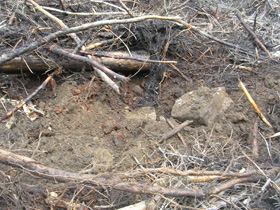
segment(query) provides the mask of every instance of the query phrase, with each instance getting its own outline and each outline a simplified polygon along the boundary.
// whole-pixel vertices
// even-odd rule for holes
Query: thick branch
[[[127,19],[119,20],[105,20],[88,23],[78,26],[66,29],[62,31],[58,31],[46,36],[39,40],[17,49],[9,53],[2,54],[0,58],[0,66],[4,64],[4,63],[13,59],[14,58],[18,57],[27,52],[29,52],[47,43],[48,43],[54,39],[67,34],[75,32],[81,31],[100,26],[118,24],[122,24],[139,22],[144,20],[153,19],[157,19],[171,21],[176,22],[181,24],[185,27],[198,33],[208,38],[233,48],[236,48],[241,51],[245,53],[247,53],[254,56],[251,52],[250,54],[247,50],[241,48],[241,47],[231,43],[222,40],[212,36],[201,30],[183,21],[178,17],[174,17],[156,16],[150,15],[152,16],[145,16]],[[278,61],[272,60],[274,61],[278,63]]]
[[[89,53],[89,55],[94,54],[94,60],[103,65],[115,71],[137,71],[141,68],[141,71],[146,71],[150,70],[150,62],[161,62],[157,61],[149,60],[149,56],[146,54],[140,54],[134,53],[132,58],[128,53],[119,51],[117,52],[101,52],[103,53],[93,52]],[[34,72],[38,72],[43,73],[48,70],[59,67],[54,63],[58,61],[50,62],[46,62],[42,59],[36,56],[30,55],[24,57],[24,58],[30,69]],[[25,71],[29,72],[30,71],[26,65],[21,58],[22,57],[18,57],[7,62],[0,67],[0,72],[5,73],[14,73],[18,72]],[[78,61],[71,59],[64,59],[66,60],[59,61],[59,65],[64,67],[66,69],[77,70],[81,69],[83,62]],[[85,65],[86,69],[90,69],[88,65]],[[84,54],[88,54],[88,53],[81,51]]]
[[[206,196],[202,190],[195,190],[186,188],[180,189],[172,189],[156,186],[151,186],[144,184],[137,183],[131,182],[125,182],[120,179],[119,180],[119,176],[110,173],[98,175],[96,176],[88,174],[82,174],[74,173],[58,169],[51,168],[43,165],[30,158],[23,156],[14,154],[10,152],[0,149],[0,161],[1,163],[20,168],[40,177],[46,178],[60,182],[81,182],[87,184],[96,186],[100,186],[111,187],[118,190],[141,194],[162,194],[168,196],[182,196],[197,197],[201,197]]]

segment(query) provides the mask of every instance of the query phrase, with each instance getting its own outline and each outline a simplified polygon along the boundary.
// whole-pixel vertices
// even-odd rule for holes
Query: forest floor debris
[[[10,74],[0,73],[0,109],[1,117],[13,110],[0,124],[0,157],[1,189],[0,205],[1,209],[117,209],[134,204],[143,206],[143,202],[155,209],[220,209],[224,208],[247,209],[276,209],[280,207],[279,182],[280,145],[279,141],[280,119],[280,73],[279,62],[280,18],[279,7],[272,1],[214,1],[163,1],[159,0],[141,1],[126,0],[106,1],[62,1],[58,3],[43,1],[5,1],[0,3],[1,16],[0,29],[0,65],[20,54],[21,65],[28,70]],[[71,55],[87,57],[114,51],[126,51],[125,60],[139,52],[149,56],[133,58],[144,64],[135,72],[119,71],[108,76],[118,88],[119,94],[112,90],[100,75],[88,67],[80,66],[80,71],[68,69],[69,59],[51,52],[51,48],[62,49]],[[201,107],[205,107],[199,117],[205,117],[204,123],[189,124],[193,117],[176,120],[171,110],[177,99],[191,93],[203,93],[210,97],[189,97],[191,110]],[[28,65],[28,56],[35,56],[48,66],[44,73],[32,74],[32,65]],[[240,80],[271,125],[271,127],[261,120],[239,85]],[[239,18],[252,30],[264,48],[257,46],[240,24]],[[35,108],[36,118],[27,117],[20,104]],[[222,99],[215,100],[212,90],[222,90]],[[227,109],[222,109],[225,100],[232,102],[227,104]],[[69,37],[61,27],[73,34]],[[62,70],[57,74],[51,74],[56,69]],[[126,83],[116,78],[127,78]],[[41,83],[48,77],[49,84]],[[215,114],[207,116],[215,108]],[[90,48],[91,54],[84,54]],[[94,64],[99,70],[104,68]],[[28,115],[32,116],[31,108]]]

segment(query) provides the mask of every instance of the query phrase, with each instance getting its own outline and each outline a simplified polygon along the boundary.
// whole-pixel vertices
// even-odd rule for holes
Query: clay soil
[[[125,172],[143,167],[150,168],[170,167],[180,170],[211,170],[239,172],[248,168],[256,169],[254,165],[244,156],[243,152],[252,158],[255,163],[263,170],[280,167],[280,147],[279,138],[267,138],[280,130],[280,72],[279,63],[266,59],[247,57],[242,60],[243,55],[239,54],[234,58],[233,51],[220,44],[199,36],[189,35],[196,46],[187,46],[183,44],[167,54],[167,60],[176,59],[177,67],[186,78],[166,64],[160,65],[160,80],[154,79],[149,71],[139,73],[126,83],[119,83],[121,94],[117,94],[92,71],[71,71],[64,68],[61,74],[55,76],[56,89],[50,84],[30,100],[42,113],[36,113],[38,119],[31,121],[21,108],[0,124],[0,148],[29,157],[47,166],[77,173],[95,174]],[[140,195],[118,191],[89,188],[75,184],[61,184],[31,175],[28,171],[8,166],[0,165],[2,185],[1,190],[3,194],[0,205],[2,209],[27,209],[31,206],[41,209],[49,209],[51,205],[44,200],[48,197],[47,191],[54,191],[65,200],[72,198],[78,202],[85,203],[94,209],[98,206],[107,209],[116,209],[151,198],[155,195]],[[187,126],[180,132],[189,147],[185,147],[176,135],[166,140],[160,146],[156,143],[159,138],[172,129],[165,120],[170,119],[176,126],[181,123],[171,118],[171,110],[177,98],[190,91],[196,90],[201,87],[224,87],[232,102],[227,111],[217,117],[211,126]],[[275,189],[269,185],[263,190],[266,180],[252,183],[243,183],[227,189],[221,196],[229,200],[231,195],[241,195],[240,199],[231,204],[226,205],[225,209],[277,209],[280,205],[280,200]],[[12,108],[19,101],[18,96],[25,98],[42,83],[48,74],[0,74],[0,98],[5,98],[0,107],[1,115]],[[194,199],[161,197],[158,201],[158,209],[180,209],[171,200],[180,205],[204,209],[211,208],[211,199],[219,197],[210,197]],[[243,81],[255,102],[273,127],[269,127],[260,119],[241,89],[238,82],[240,78]],[[245,31],[240,30],[242,42],[232,33],[223,35],[244,45],[254,52],[255,48]],[[257,121],[258,128],[257,133],[259,158],[253,157],[252,152],[253,148],[254,126]],[[181,180],[171,179],[154,181],[165,186],[180,186]],[[146,85],[157,81],[157,93],[151,96]],[[200,14],[192,13],[193,22],[209,19]],[[202,11],[212,15],[212,5],[204,6]],[[200,5],[190,1],[187,8],[201,9]],[[27,186],[37,188],[36,192],[28,193]],[[132,76],[135,72],[119,72],[127,76]],[[147,182],[155,178],[147,176],[142,182]],[[238,65],[247,66],[250,70],[235,67]],[[226,20],[226,16],[222,11],[218,15]],[[217,179],[208,185],[215,186]],[[268,56],[258,48],[263,57]],[[219,36],[213,28],[213,36]],[[149,3],[141,7],[149,8]],[[208,103],[201,99],[200,104]],[[183,41],[181,36],[177,44]],[[10,183],[5,177],[10,176]],[[74,196],[81,189],[81,194]],[[203,183],[200,188],[206,187]],[[278,181],[274,175],[273,180]],[[12,39],[7,36],[6,40]]]

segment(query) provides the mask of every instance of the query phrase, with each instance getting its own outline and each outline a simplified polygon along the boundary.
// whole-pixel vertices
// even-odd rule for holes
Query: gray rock
[[[173,118],[183,122],[183,121],[188,120],[193,120],[193,125],[198,126],[203,125],[207,126],[209,125],[213,125],[214,121],[217,116],[225,111],[229,106],[232,101],[228,96],[226,92],[224,87],[214,88],[210,89],[206,87],[200,87],[198,90],[189,92],[185,94],[178,99],[176,101],[172,109],[171,115]]]

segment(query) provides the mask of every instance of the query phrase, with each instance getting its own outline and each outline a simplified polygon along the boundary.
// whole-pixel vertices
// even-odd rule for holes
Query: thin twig
[[[31,158],[34,158],[35,154],[38,150],[40,145],[42,133],[45,131],[41,131],[38,138],[38,142],[36,147],[32,154]]]
[[[52,73],[47,78],[35,91],[26,98],[18,105],[16,106],[11,110],[3,116],[2,117],[0,120],[0,122],[9,117],[17,110],[24,106],[30,99],[31,101],[31,98],[37,94],[41,89],[45,88],[45,87],[53,77],[56,74],[60,74],[58,73],[62,70],[60,68],[58,69]]]
[[[267,181],[270,180],[271,180],[270,182],[272,187],[277,191],[280,196],[280,187],[266,175],[262,169],[248,156],[244,151],[242,151],[243,155],[255,166],[266,179]]]
[[[234,200],[241,200],[237,198],[239,197],[233,198],[235,199],[230,198],[230,201],[226,199],[221,197],[222,196],[216,195],[212,195],[212,196],[220,199],[224,202],[222,203],[220,203],[219,206],[217,206],[217,209],[221,209],[219,207],[226,207],[226,204],[228,204],[232,206],[233,208],[238,210],[239,208],[231,201]],[[225,205],[222,204],[224,203]]]
[[[100,64],[92,59],[90,59],[87,57],[82,56],[68,52],[60,48],[56,47],[49,47],[49,50],[57,54],[63,55],[72,59],[79,60],[77,61],[82,61],[87,63],[94,67],[95,67],[107,74],[113,77],[123,81],[129,81],[129,78],[126,77],[116,73],[117,72],[115,72]]]
[[[254,124],[253,132],[252,145],[252,151],[254,158],[258,158],[259,157],[258,152],[258,139],[257,141],[258,133],[258,119],[260,118],[257,118]]]
[[[179,69],[174,65],[171,63],[167,64],[173,69],[177,71],[186,81],[190,81],[191,80],[187,78],[180,70],[181,69]]]
[[[183,144],[187,149],[189,148],[186,143],[182,135],[178,132],[177,134],[179,138]],[[175,126],[171,121],[172,120],[166,119],[167,123],[172,127],[170,128],[173,128],[174,130]]]
[[[102,3],[111,7],[116,8],[124,12],[126,12],[124,8],[123,10],[123,8],[118,6],[114,4],[108,3],[107,1],[99,0],[91,0],[91,2],[98,3]]]
[[[270,53],[267,49],[259,39],[250,27],[246,24],[241,15],[239,11],[237,11],[236,15],[239,20],[243,26],[249,33],[253,38],[256,43],[268,54],[271,59],[272,57]]]
[[[38,4],[32,0],[26,0],[29,1],[33,6],[34,4],[35,8],[41,12],[55,22],[63,29],[69,29],[67,25],[65,25],[63,21],[58,18],[45,10]],[[79,44],[81,41],[79,37],[74,33],[70,33],[70,35],[77,44]]]
[[[253,99],[249,93],[244,85],[241,80],[239,80],[239,84],[245,94],[247,98],[250,102],[253,107],[264,122],[270,127],[272,127],[272,126],[262,113]]]
[[[0,65],[4,64],[6,62],[27,52],[29,52],[47,43],[48,43],[54,39],[64,35],[76,32],[85,30],[96,27],[105,25],[124,24],[138,22],[151,19],[155,19],[171,21],[177,21],[181,19],[178,17],[172,17],[158,16],[152,15],[150,16],[145,16],[127,19],[115,20],[107,20],[97,21],[90,23],[86,23],[79,26],[74,27],[70,28],[60,31],[55,32],[44,37],[32,43],[29,43],[23,47],[16,49],[18,50],[13,50],[12,52],[3,54],[0,56]]]
[[[146,169],[145,168],[138,160],[134,155],[133,157],[134,159],[137,164],[141,169],[145,171]],[[156,180],[157,177],[153,174],[151,173],[146,174],[149,176],[147,177],[153,181]]]
[[[169,138],[176,134],[186,126],[192,123],[193,121],[186,120],[185,122],[181,123],[181,124],[170,131],[162,136],[158,141],[158,143],[164,143],[162,142]]]
[[[262,134],[263,133],[259,132],[260,135],[264,141],[265,142],[269,157],[270,157],[271,162],[273,162],[272,156],[271,153],[271,143],[269,144],[266,139]],[[269,140],[271,140],[270,138]]]
[[[123,0],[117,0],[118,2],[122,7],[130,16],[131,17],[133,18],[134,17],[133,13],[128,9],[130,8],[126,8],[128,7],[121,1]]]
[[[86,16],[96,16],[113,15],[123,15],[127,13],[125,12],[101,12],[87,13],[79,12],[81,13],[75,12],[65,11],[55,8],[44,6],[40,6],[44,9],[47,10],[61,13],[69,15]]]

